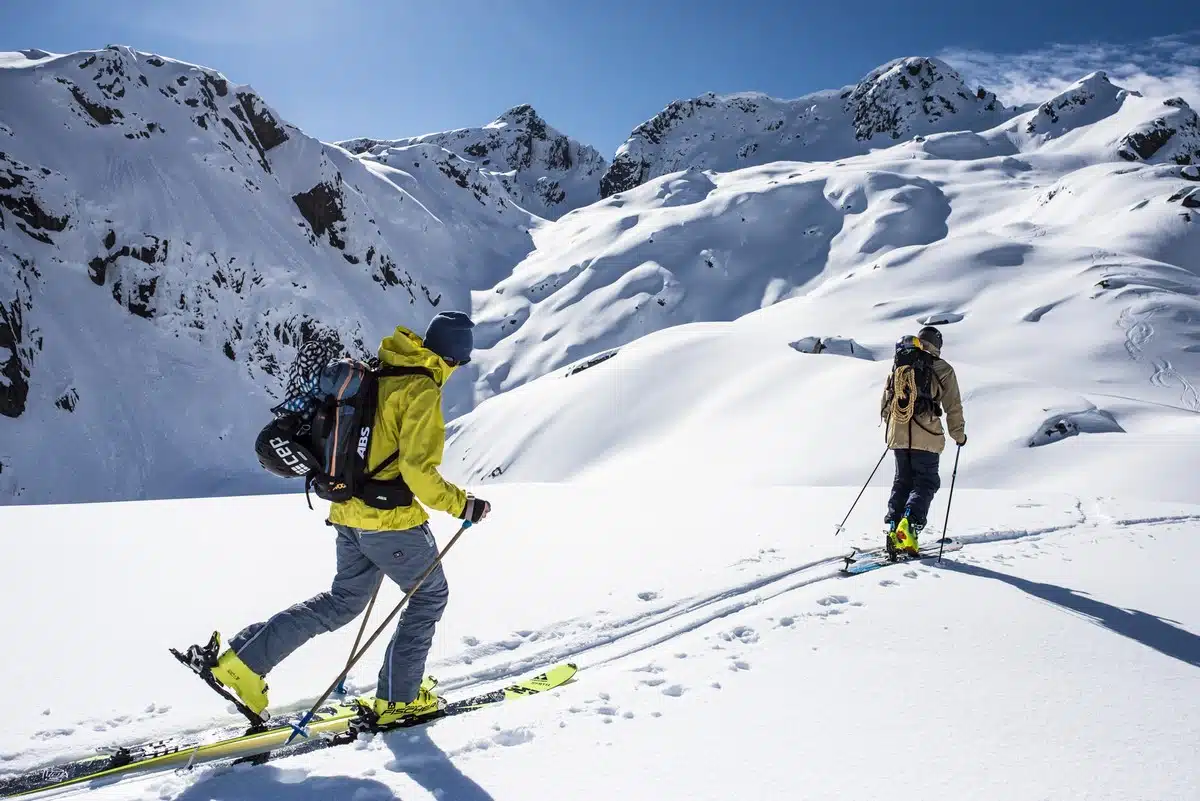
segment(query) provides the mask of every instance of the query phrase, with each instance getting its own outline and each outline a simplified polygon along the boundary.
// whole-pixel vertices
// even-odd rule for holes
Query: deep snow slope
[[[1151,801],[1197,797],[1194,745],[1200,737],[1200,599],[1191,567],[1200,556],[1200,507],[1037,491],[957,491],[951,530],[968,544],[945,559],[842,579],[840,554],[873,541],[871,520],[883,501],[882,488],[869,490],[843,536],[831,533],[857,488],[739,487],[720,492],[615,483],[592,487],[513,485],[491,488],[495,514],[462,538],[446,558],[453,598],[437,630],[429,665],[447,698],[491,687],[558,661],[573,660],[582,668],[575,680],[555,693],[268,766],[206,767],[84,787],[72,795],[93,799],[179,801],[244,798],[331,799],[697,799],[1034,798]],[[15,558],[0,561],[0,585],[29,603],[0,622],[0,635],[28,657],[0,661],[0,681],[15,688],[0,736],[0,776],[102,748],[237,721],[230,709],[165,651],[221,631],[228,633],[329,586],[332,534],[296,495],[276,497],[2,509],[2,528],[41,533],[13,543]],[[301,648],[269,676],[274,711],[302,708],[341,669],[358,621]],[[351,674],[350,691],[370,693],[385,645],[381,640]],[[61,593],[25,566],[53,562]],[[389,583],[372,618],[379,622],[399,596]],[[79,608],[80,599],[122,625],[101,625]],[[439,516],[433,528],[445,545],[455,522]]]
[[[396,323],[422,328],[436,309],[469,308],[470,290],[492,286],[531,245],[527,228],[537,220],[513,204],[498,179],[434,143],[396,147],[390,164],[358,159],[340,148],[320,143],[284,122],[251,88],[235,86],[212,70],[120,47],[68,55],[8,54],[0,60],[0,414],[0,502],[37,502],[264,491],[273,486],[254,460],[251,443],[298,343],[309,338],[335,339],[357,353],[371,352]],[[449,404],[452,411],[474,405],[465,385]]]
[[[745,460],[726,470],[724,456],[767,437],[774,442],[788,482],[842,485],[862,481],[883,433],[875,427],[885,367],[893,342],[928,321],[943,321],[947,354],[967,392],[970,470],[964,479],[979,486],[1021,486],[1030,476],[1078,492],[1092,483],[1193,502],[1200,382],[1200,186],[1192,160],[1198,158],[1194,110],[1178,101],[1132,96],[1097,73],[1045,104],[991,130],[933,135],[836,163],[780,162],[726,173],[692,170],[667,175],[573,213],[534,234],[538,248],[490,293],[477,293],[475,305],[486,350],[478,356],[480,396],[504,394],[457,421],[450,459],[474,480],[542,480],[619,469],[656,481],[662,476],[739,481]],[[654,460],[625,457],[624,452],[645,438],[673,442]],[[1112,470],[1082,476],[1068,467],[1079,453],[1108,462]],[[779,400],[772,415],[744,416],[745,400],[760,395]],[[817,340],[832,337],[859,344],[810,356]],[[1149,143],[1130,132],[1172,130]],[[726,418],[740,421],[738,437],[722,425]],[[587,444],[561,449],[563,439]]]
[[[901,58],[878,67],[853,86],[819,92],[792,100],[779,100],[756,92],[722,96],[710,93],[694,99],[673,102],[652,119],[640,125],[620,148],[600,183],[603,197],[633,188],[653,178],[691,167],[726,171],[778,161],[825,161],[857,155],[919,135],[949,131],[976,131],[989,128],[1012,116],[1018,110],[1006,108],[993,94],[982,88],[970,90],[952,67],[936,58]]]
[[[1147,282],[1172,305],[1189,303],[1196,276],[1200,197],[1200,128],[1195,111],[1181,100],[1140,97],[1118,88],[1097,72],[1033,110],[987,131],[935,134],[838,162],[775,162],[725,173],[688,167],[569,214],[533,235],[538,247],[490,292],[477,293],[474,303],[489,353],[481,357],[483,394],[509,388],[587,355],[670,325],[703,320],[730,320],[791,296],[824,290],[846,300],[840,313],[848,323],[869,307],[925,294],[933,306],[969,301],[967,294],[948,292],[951,284],[994,295],[1028,311],[1064,299],[1058,295],[1037,300],[1028,283],[1008,283],[1009,271],[1030,263],[1036,283],[1075,276],[1073,294],[1101,289],[1129,296],[1127,285]],[[1094,316],[1097,339],[1111,340],[1113,317],[1107,311]]]
[[[351,152],[385,163],[397,157],[396,151],[418,144],[432,144],[450,151],[471,162],[501,183],[517,205],[544,218],[556,219],[571,210],[599,200],[599,183],[608,166],[606,160],[593,148],[570,138],[547,124],[528,104],[512,108],[489,124],[480,128],[467,128],[397,140],[355,139],[337,143]]]

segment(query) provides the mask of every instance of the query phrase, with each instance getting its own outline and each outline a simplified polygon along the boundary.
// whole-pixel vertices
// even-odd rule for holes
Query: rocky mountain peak
[[[882,139],[892,141],[913,136],[959,130],[980,131],[1000,123],[1015,114],[986,89],[969,90],[960,75],[946,63],[934,58],[909,57],[891,61],[870,72],[856,84],[837,91],[816,92],[793,100],[781,100],[753,92],[721,96],[710,92],[688,100],[675,100],[651,119],[637,127],[620,149],[600,183],[604,197],[635,187],[654,177],[693,166],[717,170],[730,170],[782,160],[835,160],[865,153]]]
[[[391,150],[420,144],[435,145],[474,163],[480,170],[492,174],[503,186],[512,201],[522,208],[547,219],[556,219],[569,211],[599,199],[599,181],[607,166],[605,159],[593,148],[564,135],[547,123],[530,104],[522,104],[509,109],[489,124],[476,128],[465,128],[404,139],[382,140],[360,138],[338,142],[340,146],[362,157],[378,157]]]
[[[911,132],[926,133],[944,120],[964,114],[992,113],[1004,109],[994,94],[983,89],[969,90],[959,73],[943,61],[933,58],[912,57],[895,60],[872,71],[851,90],[843,95],[846,113],[852,118],[856,139],[865,141],[881,134],[897,140]]]

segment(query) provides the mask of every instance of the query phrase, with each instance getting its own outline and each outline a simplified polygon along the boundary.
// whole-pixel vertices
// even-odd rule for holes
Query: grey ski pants
[[[351,622],[364,610],[382,577],[389,577],[407,593],[437,556],[437,545],[427,523],[411,529],[394,531],[370,531],[336,525],[337,571],[330,590],[289,607],[264,622],[250,625],[229,640],[229,646],[253,670],[263,677],[300,646],[321,632],[333,631]],[[448,584],[440,564],[411,598],[402,613],[380,670],[376,696],[393,701],[411,702],[417,695],[437,622],[441,619],[448,599]]]

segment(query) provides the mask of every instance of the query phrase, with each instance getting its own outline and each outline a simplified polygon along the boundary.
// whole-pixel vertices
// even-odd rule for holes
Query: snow
[[[308,797],[388,796],[425,798],[674,797],[845,797],[848,782],[863,796],[1189,798],[1197,788],[1190,746],[1200,734],[1200,608],[1188,568],[1198,556],[1200,506],[1065,495],[1040,491],[956,490],[951,530],[969,543],[950,559],[841,578],[836,569],[851,545],[870,545],[883,493],[872,487],[841,538],[832,529],[857,492],[854,488],[756,487],[702,495],[616,482],[603,486],[509,484],[488,489],[495,516],[468,532],[446,559],[454,596],[435,640],[429,665],[450,697],[571,658],[582,666],[574,682],[546,696],[262,768],[217,768],[131,779],[87,792],[96,799],[260,797],[290,790]],[[164,652],[220,629],[226,633],[328,585],[331,533],[297,496],[4,509],[5,529],[29,532],[0,570],[9,593],[32,601],[4,622],[4,638],[37,658],[4,660],[0,679],[25,691],[15,697],[0,742],[4,771],[15,771],[116,743],[236,721],[224,704]],[[323,687],[343,660],[357,627],[349,626],[304,646],[270,676],[274,709],[298,709]],[[352,691],[369,691],[384,646],[376,646],[350,676]],[[55,582],[72,592],[48,597],[43,572],[24,569],[29,564],[55,564]],[[877,757],[900,742],[914,744],[913,758],[880,764]],[[455,524],[442,517],[435,526],[444,545]],[[399,592],[388,586],[378,607],[389,610]],[[937,771],[922,760],[937,752]],[[944,492],[933,515],[941,523]]]

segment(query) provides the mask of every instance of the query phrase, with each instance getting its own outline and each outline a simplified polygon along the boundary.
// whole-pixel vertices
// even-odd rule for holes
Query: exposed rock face
[[[1182,165],[1200,165],[1200,119],[1195,111],[1181,98],[1173,98],[1165,101],[1167,112],[1129,132],[1119,143],[1118,153],[1121,157],[1131,161],[1137,160],[1155,163],[1173,162]]]

